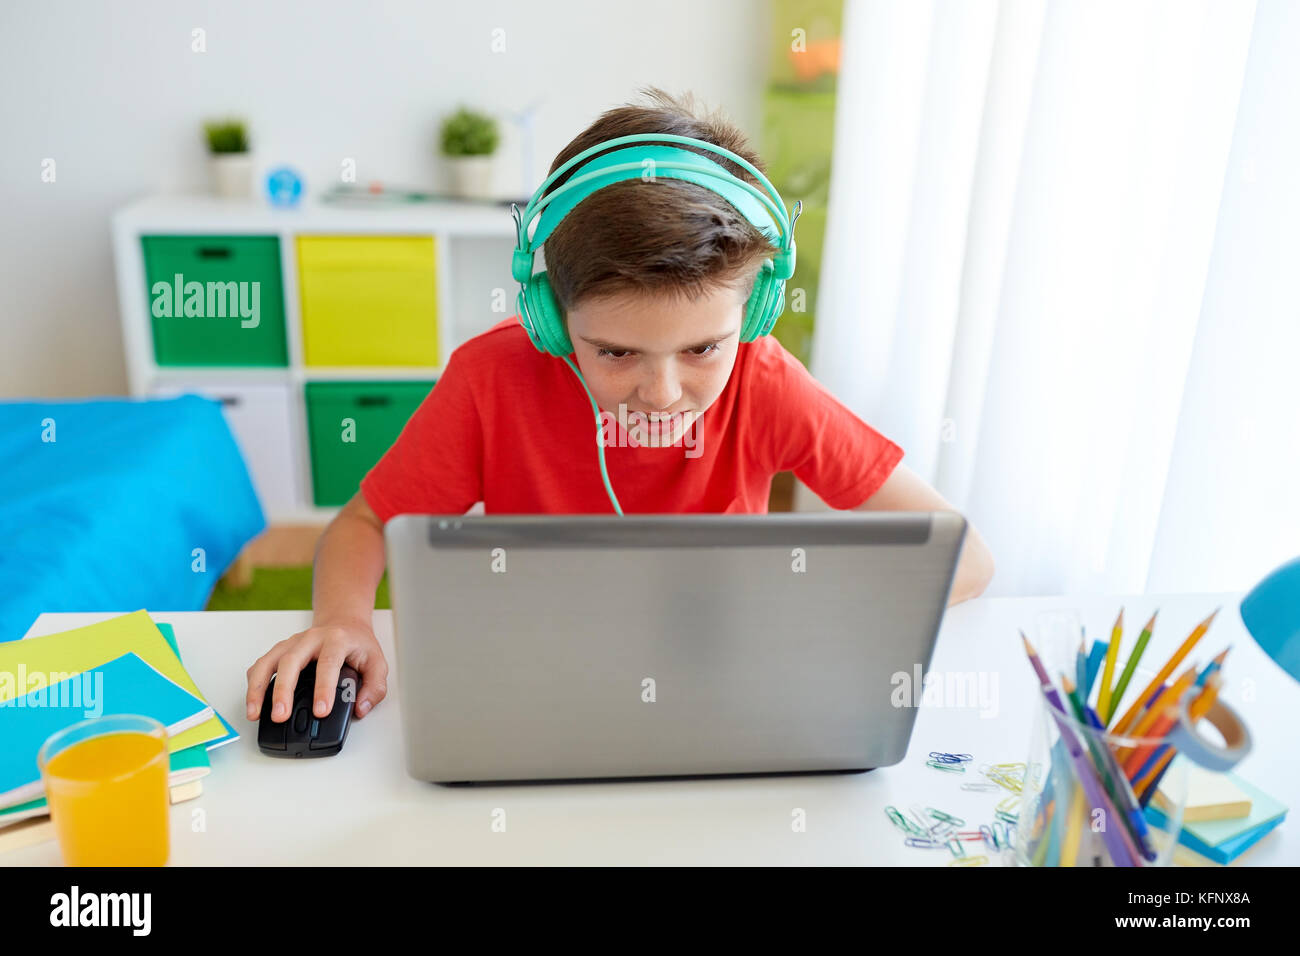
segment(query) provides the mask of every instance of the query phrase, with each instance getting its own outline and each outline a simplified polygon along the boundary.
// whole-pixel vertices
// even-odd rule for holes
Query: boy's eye
[[[631,354],[628,350],[612,350],[598,347],[597,352],[598,357],[615,359],[615,360],[624,358]],[[690,354],[701,357],[709,354],[717,350],[719,346],[715,343],[697,347],[687,350]]]

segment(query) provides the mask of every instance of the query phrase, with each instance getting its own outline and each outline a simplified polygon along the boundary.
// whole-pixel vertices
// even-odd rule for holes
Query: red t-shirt
[[[567,363],[535,350],[516,316],[465,342],[453,352],[440,379],[405,425],[397,440],[361,481],[361,493],[382,522],[400,513],[462,514],[480,500],[488,514],[613,514],[599,470],[596,420],[586,393]],[[827,391],[774,337],[741,344],[728,383],[718,399],[696,420],[692,437],[667,447],[634,447],[616,424],[617,444],[607,444],[605,454],[610,483],[625,513],[766,513],[772,477],[790,470],[834,509],[854,509],[876,492],[904,455],[902,449],[865,423]]]

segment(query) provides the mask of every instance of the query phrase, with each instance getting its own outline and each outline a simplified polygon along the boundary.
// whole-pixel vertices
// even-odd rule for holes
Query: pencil
[[[1069,755],[1076,768],[1076,773],[1092,806],[1101,809],[1112,819],[1121,819],[1108,795],[1104,793],[1096,775],[1083,754],[1080,744],[1064,719],[1068,717],[1068,713],[1038,656],[1022,630],[1020,635],[1031,664],[1039,680],[1050,709],[1054,708],[1058,713],[1053,715]],[[1106,827],[1102,835],[1114,863],[1121,866],[1137,865],[1139,854],[1125,827]]]
[[[1140,738],[1150,736],[1149,731],[1165,713],[1168,709],[1176,707],[1184,692],[1191,686],[1197,675],[1197,669],[1193,666],[1186,669],[1170,687],[1164,688],[1143,715],[1139,718],[1135,727],[1129,736]]]
[[[1123,608],[1121,607],[1112,631],[1112,635],[1106,657],[1100,685],[1097,711],[1105,723],[1111,710],[1111,691],[1115,665],[1122,633],[1123,619]]]
[[[1081,786],[1075,782],[1071,799],[1064,845],[1061,856],[1061,866],[1075,867],[1077,858],[1084,819],[1086,815],[1086,806]]]
[[[1124,734],[1140,715],[1146,703],[1153,700],[1155,694],[1164,686],[1164,682],[1181,662],[1206,632],[1220,609],[1216,609],[1213,613],[1198,625],[1142,692],[1115,727],[1115,734]]]
[[[1087,655],[1084,638],[1081,634],[1080,642],[1076,658],[1076,683],[1080,690],[1079,692],[1081,697],[1085,696],[1086,692],[1084,688],[1087,682]]]
[[[1158,609],[1152,615],[1143,629],[1114,690],[1111,697],[1109,712],[1102,717],[1105,724],[1109,724],[1122,699],[1139,661],[1151,637],[1154,624],[1158,613]]]
[[[1145,795],[1140,801],[1144,807],[1150,796],[1151,784],[1159,780],[1176,753],[1171,744],[1162,744],[1147,760],[1135,776],[1134,790]],[[1214,677],[1208,683],[1189,708],[1189,719],[1193,726],[1211,709],[1223,684],[1221,678]]]
[[[1196,671],[1194,666],[1185,670],[1173,684],[1162,687],[1156,694],[1149,707],[1139,717],[1136,724],[1125,736],[1139,738],[1151,736],[1149,732],[1151,728],[1163,715],[1166,709],[1195,679]],[[1137,747],[1133,746],[1117,746],[1116,751],[1117,760],[1122,764],[1126,763],[1128,758]]]
[[[1128,783],[1128,779],[1116,761],[1108,743],[1105,739],[1094,740],[1092,735],[1084,735],[1094,763],[1101,775],[1103,785],[1117,806],[1122,806],[1128,815],[1121,820],[1129,827],[1132,838],[1145,858],[1154,861],[1156,855],[1147,841],[1149,830],[1141,813],[1138,800]],[[1105,730],[1099,718],[1091,708],[1080,702],[1074,686],[1066,676],[1062,675],[1063,686],[1079,718],[1080,723],[1104,734]]]

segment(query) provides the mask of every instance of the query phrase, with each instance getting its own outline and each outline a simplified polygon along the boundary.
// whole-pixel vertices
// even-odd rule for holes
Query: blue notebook
[[[212,718],[213,709],[154,669],[132,652],[93,669],[0,703],[0,736],[6,743],[0,750],[0,806],[32,799],[44,792],[36,759],[43,741],[59,730],[87,718],[107,714],[133,713],[151,717],[163,724],[172,735]]]
[[[1229,863],[1252,846],[1284,820],[1288,809],[1285,805],[1234,774],[1229,774],[1230,779],[1250,797],[1252,809],[1248,817],[1229,819],[1185,822],[1179,836],[1179,842],[1215,862],[1223,864]],[[1163,829],[1166,825],[1166,818],[1153,801],[1144,810],[1147,821]]]

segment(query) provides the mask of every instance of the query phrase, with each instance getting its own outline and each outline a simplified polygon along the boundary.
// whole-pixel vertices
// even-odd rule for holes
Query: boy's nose
[[[682,393],[679,381],[672,375],[659,374],[645,382],[639,390],[639,399],[645,411],[657,412],[670,409],[680,400]]]

